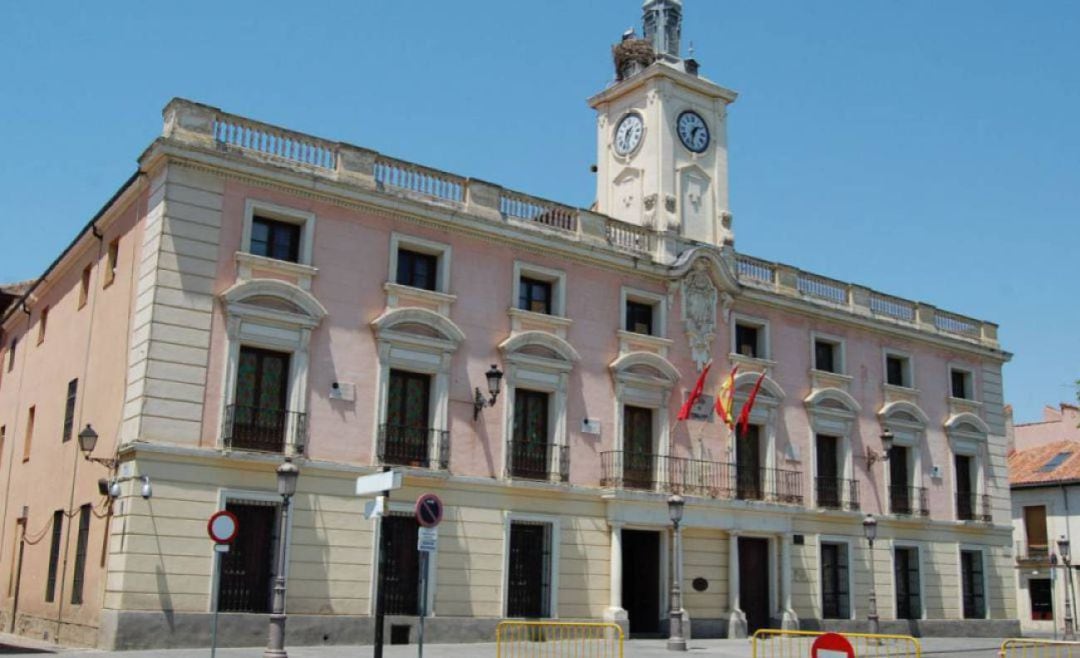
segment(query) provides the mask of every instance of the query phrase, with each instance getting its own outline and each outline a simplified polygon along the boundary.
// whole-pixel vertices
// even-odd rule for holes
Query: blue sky
[[[1075,283],[1080,187],[1080,4],[1063,1],[1030,3],[977,0],[728,2],[685,0],[684,47],[692,40],[704,75],[742,94],[730,113],[731,183],[737,249],[1000,323],[1002,344],[1016,356],[1006,368],[1006,394],[1020,421],[1037,419],[1042,405],[1073,399],[1070,382],[1080,376],[1080,322]],[[594,199],[595,122],[584,100],[612,80],[610,47],[626,27],[640,25],[638,0],[499,2],[353,2],[3,3],[0,10],[0,200],[0,281],[37,276],[136,166],[136,157],[160,131],[160,110],[172,96],[184,96],[239,113],[585,207]]]

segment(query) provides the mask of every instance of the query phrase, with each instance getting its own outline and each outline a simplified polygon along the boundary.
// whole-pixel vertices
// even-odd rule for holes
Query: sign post
[[[837,633],[826,633],[816,638],[811,647],[811,658],[855,658],[855,653],[854,649],[846,637]]]
[[[235,539],[238,531],[238,518],[229,511],[221,510],[212,515],[208,521],[207,528],[208,534],[215,543],[214,548],[214,573],[218,580],[218,585],[220,589],[221,562],[223,554],[229,551],[231,542]],[[218,599],[216,591],[212,601],[211,658],[215,658],[216,654],[218,619]]]
[[[378,517],[378,537],[381,544],[383,536],[383,518],[385,510],[388,509],[390,492],[402,486],[402,473],[385,466],[382,472],[356,478],[356,496],[369,496],[373,494],[380,494],[381,503],[372,506],[370,516]],[[385,553],[379,545],[377,549],[378,555],[376,579],[375,608],[375,623],[373,643],[373,658],[383,658],[385,604],[385,587],[383,582],[385,563]]]
[[[420,590],[418,648],[418,658],[423,658],[424,631],[427,612],[428,585],[430,554],[436,550],[438,537],[437,528],[442,519],[444,507],[440,498],[433,493],[425,493],[418,497],[415,508],[415,516],[420,527],[418,533],[418,543],[420,574]]]

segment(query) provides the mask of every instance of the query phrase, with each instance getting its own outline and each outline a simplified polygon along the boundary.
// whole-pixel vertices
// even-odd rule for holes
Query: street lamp
[[[866,452],[866,459],[868,468],[878,461],[888,461],[895,437],[889,428],[885,427],[880,437],[882,453],[878,453],[868,446]]]
[[[95,448],[99,436],[89,423],[77,436],[80,450],[86,460],[104,465],[110,471],[115,469],[119,462],[115,459],[90,457]]]
[[[681,593],[682,570],[681,559],[681,543],[680,522],[683,516],[685,501],[679,494],[669,496],[668,502],[669,514],[673,524],[674,544],[673,576],[671,585],[669,623],[669,637],[667,643],[667,649],[671,651],[687,651],[687,645],[686,630],[684,626],[684,612],[682,608]]]
[[[477,420],[482,409],[489,407],[494,406],[500,391],[500,384],[504,374],[495,364],[491,364],[490,368],[485,374],[489,397],[486,399],[478,387],[475,388],[474,399],[474,421]]]
[[[286,577],[285,579],[288,518],[291,498],[296,492],[299,468],[293,464],[290,457],[286,457],[284,462],[276,469],[278,493],[282,496],[283,502],[281,510],[279,541],[276,564],[276,570],[273,588],[272,611],[270,616],[268,645],[263,654],[264,658],[287,658],[287,653],[284,648],[284,640],[286,616],[285,611]]]
[[[1068,538],[1062,535],[1057,542],[1059,553],[1064,564],[1065,588],[1064,640],[1069,641],[1075,640],[1074,623],[1071,601],[1072,595],[1072,582],[1071,569],[1070,542]]]
[[[871,627],[871,633],[876,635],[879,634],[879,617],[877,607],[875,576],[875,570],[873,550],[873,544],[877,534],[877,521],[872,515],[867,514],[862,523],[865,536],[868,542],[871,575],[869,599],[869,608],[868,617]]]

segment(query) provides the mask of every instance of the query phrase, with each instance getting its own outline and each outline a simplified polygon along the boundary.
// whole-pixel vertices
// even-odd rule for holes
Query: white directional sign
[[[423,552],[434,552],[437,548],[438,533],[436,527],[420,527],[418,530],[418,539],[417,550]]]
[[[356,496],[369,496],[373,494],[379,494],[385,491],[399,489],[402,485],[402,475],[400,471],[386,471],[370,475],[358,477],[356,481]]]

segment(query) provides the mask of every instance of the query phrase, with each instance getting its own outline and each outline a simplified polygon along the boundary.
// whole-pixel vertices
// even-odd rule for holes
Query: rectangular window
[[[894,552],[894,572],[896,588],[896,610],[898,619],[920,619],[922,616],[918,548],[905,548],[897,547]]]
[[[45,339],[50,308],[45,305],[40,312],[39,316],[38,327],[37,344],[39,345],[43,343]]]
[[[80,288],[78,302],[78,308],[80,309],[85,306],[88,300],[91,280],[92,269],[92,265],[87,265],[82,272],[80,283]]]
[[[1046,518],[1046,506],[1024,506],[1023,511],[1027,546],[1025,555],[1030,558],[1035,557],[1047,557],[1049,553],[1048,538]]]
[[[963,609],[964,619],[985,619],[986,613],[985,588],[983,570],[982,551],[961,550],[961,564]]]
[[[838,346],[836,343],[820,339],[816,339],[814,343],[814,355],[815,359],[814,366],[816,370],[833,373],[839,373],[840,369],[837,356]]]
[[[551,523],[511,522],[508,562],[507,616],[522,618],[544,618],[550,616],[551,571]]]
[[[654,489],[654,436],[653,409],[626,405],[623,409],[623,485],[627,488],[650,490]]]
[[[250,253],[256,255],[283,261],[298,262],[301,230],[301,226],[297,224],[275,220],[259,216],[255,216],[252,221]]]
[[[821,547],[822,609],[824,619],[850,619],[849,569],[848,550],[847,544],[822,542]]]
[[[654,305],[627,299],[626,304],[625,329],[630,332],[647,335],[654,335],[653,330],[653,325]]]
[[[900,355],[890,354],[886,356],[886,382],[890,385],[904,387],[911,387],[910,359]]]
[[[52,528],[45,601],[50,602],[54,602],[58,567],[60,554],[64,514],[64,510],[56,510],[53,516]]]
[[[36,411],[36,406],[31,406],[28,411],[27,422],[24,438],[23,462],[30,460],[31,448],[33,439]]]
[[[513,438],[510,454],[509,472],[512,476],[525,478],[546,480],[549,476],[551,464],[549,438],[549,393],[517,388],[514,393],[514,415]]]
[[[431,375],[391,369],[389,379],[387,397],[386,424],[383,433],[380,458],[383,464],[409,465],[427,467],[429,451],[430,403]]]
[[[839,461],[840,463],[839,438],[832,436],[817,434],[816,439],[816,496],[818,507],[832,509],[840,509],[844,492],[840,476]]]
[[[968,371],[956,369],[950,369],[951,397],[961,399],[973,399],[972,375]]]
[[[890,510],[892,514],[911,515],[915,513],[917,501],[913,499],[915,494],[911,485],[911,476],[909,460],[909,447],[893,445],[890,449],[888,462],[889,466],[889,490]]]
[[[438,258],[435,254],[422,253],[406,249],[400,248],[397,255],[397,270],[396,283],[416,288],[434,291],[437,290],[438,264]]]
[[[1037,579],[1029,579],[1028,584],[1031,607],[1031,619],[1037,621],[1048,621],[1054,619],[1053,608],[1053,598],[1052,581],[1047,578],[1041,578]]]
[[[72,437],[74,424],[78,383],[78,379],[73,379],[68,383],[63,430],[63,442],[69,441]]]
[[[552,314],[552,282],[521,276],[519,283],[519,309],[539,313]]]
[[[745,432],[739,430],[736,440],[736,490],[737,498],[743,500],[759,500],[763,497],[760,443],[760,430],[759,425],[747,425]]]
[[[954,466],[956,481],[957,520],[974,520],[977,504],[972,473],[972,457],[967,455],[954,455]]]
[[[18,339],[17,337],[13,337],[11,341],[8,353],[8,360],[7,367],[8,373],[12,371],[14,365],[16,354]]]
[[[236,388],[229,426],[228,445],[234,448],[275,452],[283,451],[288,421],[287,400],[291,354],[243,346],[240,350],[237,372]]]
[[[746,357],[757,358],[764,358],[763,351],[761,348],[760,340],[761,328],[737,321],[735,338],[736,342],[736,353]]]
[[[383,583],[386,594],[386,614],[415,616],[419,614],[419,564],[417,546],[419,526],[414,515],[392,514],[384,517],[381,524],[380,549],[385,557]]]
[[[91,515],[91,504],[86,504],[80,507],[79,516],[79,523],[71,593],[71,604],[76,605],[83,603],[83,590],[86,560],[88,549],[89,530]]]
[[[103,287],[108,287],[115,279],[118,264],[119,246],[119,239],[110,242],[107,252],[107,259]]]

